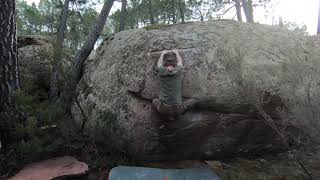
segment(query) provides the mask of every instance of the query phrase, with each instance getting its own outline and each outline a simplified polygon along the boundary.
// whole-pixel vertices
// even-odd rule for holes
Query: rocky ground
[[[292,159],[292,152],[285,152],[275,155],[268,155],[263,157],[241,158],[231,158],[219,161],[210,160],[206,161],[190,160],[166,162],[153,162],[145,163],[141,162],[134,165],[138,166],[160,168],[172,168],[170,169],[181,168],[209,167],[220,176],[222,180],[309,180],[309,178],[297,162]],[[318,148],[308,152],[294,152],[297,154],[298,160],[302,162],[305,167],[312,175],[315,180],[320,179],[320,146]],[[83,180],[89,179],[93,180],[101,178],[106,178],[109,170],[98,172],[93,172],[89,173],[86,177],[83,177]]]
[[[174,162],[152,163],[145,163],[146,166],[162,168],[178,168],[201,167],[209,167],[220,176],[222,180],[281,180],[285,179],[292,180],[307,180],[308,178],[306,174],[296,161],[292,160],[292,152],[285,152],[275,155],[268,155],[263,157],[241,158],[233,158],[227,159],[220,161],[184,161]],[[303,163],[305,167],[313,176],[314,180],[320,179],[320,145],[319,147],[307,153],[305,152],[295,152],[297,155],[297,159]]]

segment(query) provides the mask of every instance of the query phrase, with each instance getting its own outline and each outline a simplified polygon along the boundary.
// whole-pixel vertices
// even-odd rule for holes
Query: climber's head
[[[176,67],[177,63],[177,61],[176,54],[172,52],[168,52],[168,53],[164,55],[164,67],[170,70]]]

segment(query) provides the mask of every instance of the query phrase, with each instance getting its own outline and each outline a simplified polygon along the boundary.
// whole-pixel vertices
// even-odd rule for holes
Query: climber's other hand
[[[161,55],[162,53],[163,55],[168,53],[170,51],[166,50],[161,51]]]

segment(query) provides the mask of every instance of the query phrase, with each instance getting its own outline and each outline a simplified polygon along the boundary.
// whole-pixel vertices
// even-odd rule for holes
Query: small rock
[[[267,161],[264,159],[260,159],[258,160],[262,163],[266,163]]]
[[[223,169],[223,164],[219,161],[205,161],[206,163],[207,164],[211,167],[215,169]]]

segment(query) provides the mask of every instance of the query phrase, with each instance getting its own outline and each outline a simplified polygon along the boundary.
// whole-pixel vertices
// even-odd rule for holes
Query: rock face
[[[21,84],[23,89],[27,89],[32,92],[38,93],[40,96],[45,95],[46,96],[49,89],[53,67],[54,61],[58,60],[55,54],[53,43],[54,41],[49,37],[37,35],[30,36],[21,36],[17,38],[18,46],[18,59],[20,76],[21,80]],[[64,71],[71,63],[71,59],[66,50],[65,52],[58,52],[63,53],[62,58],[62,67]]]
[[[52,70],[52,63],[53,59],[49,55],[53,47],[49,39],[43,36],[22,36],[18,38],[18,55],[22,87],[27,87],[25,86],[31,85],[38,89],[48,89],[50,81],[50,78]]]
[[[303,58],[316,46],[305,37],[299,36],[286,30],[265,25],[249,24],[230,21],[213,21],[204,22],[190,23],[150,30],[144,29],[131,30],[118,33],[113,37],[103,42],[96,52],[95,58],[87,61],[85,66],[84,75],[77,87],[78,99],[87,116],[88,120],[86,127],[89,132],[99,125],[99,114],[103,112],[111,112],[117,116],[117,120],[125,131],[130,143],[130,152],[139,158],[147,160],[204,159],[217,159],[226,157],[282,151],[283,146],[276,134],[265,122],[257,112],[254,104],[250,103],[252,99],[256,99],[257,92],[266,92],[263,97],[264,102],[262,106],[269,115],[273,117],[276,124],[281,122],[275,108],[284,106],[276,94],[277,84],[282,81],[277,74],[282,71],[282,64],[290,62],[293,54],[297,54],[297,58]],[[178,49],[184,61],[183,98],[193,98],[208,99],[208,102],[188,111],[176,120],[168,122],[153,109],[151,100],[157,97],[159,92],[156,68],[156,62],[159,56],[158,52],[165,49]],[[74,105],[73,111],[75,118],[81,120],[81,114],[78,106]],[[259,85],[259,89],[249,85],[253,82]],[[291,128],[293,132],[297,132],[295,128]]]
[[[70,177],[77,176],[85,174],[88,170],[88,166],[86,163],[80,162],[74,158],[69,156],[63,156],[65,157],[60,157],[36,163],[31,164],[22,169],[20,172],[13,177],[9,178],[9,180],[49,180],[54,179],[60,177]]]

